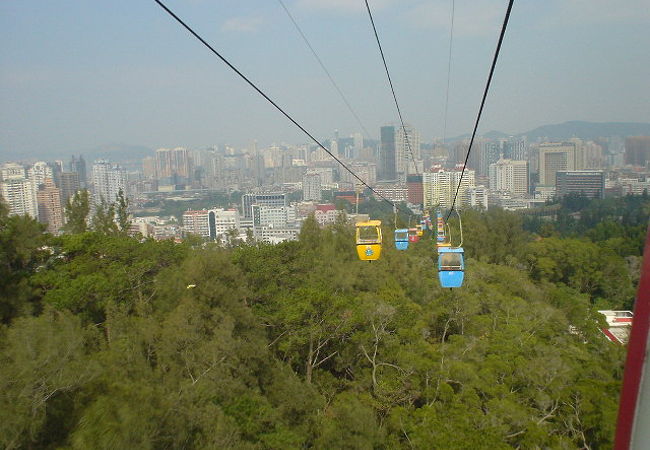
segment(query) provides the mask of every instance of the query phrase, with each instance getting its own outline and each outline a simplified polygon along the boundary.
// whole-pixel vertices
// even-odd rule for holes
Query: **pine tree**
[[[72,234],[77,234],[82,233],[88,230],[87,219],[90,211],[88,190],[80,190],[67,202],[65,209],[66,223],[63,228],[65,232]]]
[[[115,222],[115,204],[106,202],[106,200],[102,197],[93,217],[92,222],[93,230],[108,235],[117,234],[118,230],[118,226]]]
[[[122,189],[120,189],[118,194],[116,197],[116,210],[117,224],[120,232],[124,234],[128,233],[131,223],[128,213],[128,209],[129,203]]]

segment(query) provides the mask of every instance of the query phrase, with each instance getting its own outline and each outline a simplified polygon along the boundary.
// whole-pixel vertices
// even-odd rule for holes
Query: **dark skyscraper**
[[[379,160],[378,180],[397,180],[396,163],[395,126],[385,126],[380,128],[380,136],[381,140]]]
[[[75,172],[62,172],[60,175],[60,184],[59,186],[62,205],[65,206],[70,198],[72,198],[80,189],[79,174]]]
[[[637,136],[633,137],[627,137],[625,140],[625,163],[628,164],[638,166],[645,166],[648,161],[650,161],[650,136]]]

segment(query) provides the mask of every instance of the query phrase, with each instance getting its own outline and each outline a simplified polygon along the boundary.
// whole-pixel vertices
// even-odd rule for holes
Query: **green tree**
[[[44,226],[28,216],[8,216],[8,209],[0,198],[0,323],[8,323],[17,316],[31,314],[38,306],[33,290],[29,283],[29,278],[40,264],[44,263],[51,254],[50,250],[43,248],[47,241],[47,237],[43,234]]]
[[[87,223],[90,210],[89,198],[89,194],[87,190],[82,190],[77,192],[74,196],[69,199],[65,207],[66,224],[64,225],[63,230],[68,233],[75,234],[86,232],[88,228],[88,223]]]
[[[128,208],[129,206],[128,198],[124,194],[123,190],[120,188],[116,198],[116,209],[117,227],[120,233],[127,234],[131,225],[131,221],[129,218]]]
[[[96,205],[95,212],[92,219],[92,223],[93,231],[108,235],[118,234],[117,233],[119,229],[118,225],[115,221],[116,208],[114,203],[108,203],[102,196],[98,205]]]

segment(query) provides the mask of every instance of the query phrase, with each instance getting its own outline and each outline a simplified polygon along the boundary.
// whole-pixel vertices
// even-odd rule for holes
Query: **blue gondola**
[[[464,251],[462,247],[455,248],[447,247],[438,247],[438,271],[440,284],[444,288],[458,288],[462,286],[464,278]]]
[[[395,229],[395,245],[398,250],[407,250],[409,245],[408,232],[408,228],[404,228],[400,229]]]

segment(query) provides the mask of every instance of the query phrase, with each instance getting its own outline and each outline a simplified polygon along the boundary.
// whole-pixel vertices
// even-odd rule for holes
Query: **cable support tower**
[[[278,2],[282,7],[305,43],[321,67],[331,83],[345,104],[347,108],[354,117],[368,139],[371,140],[372,138],[370,134],[362,122],[360,118],[348,100],[319,56],[287,7],[283,1],[284,0],[278,0]]]
[[[446,94],[444,114],[443,137],[442,145],[445,146],[447,128],[448,110],[450,87],[450,79],[452,60],[453,34],[454,28],[455,4],[455,0],[451,0],[451,9],[449,46],[448,63],[448,74],[447,79]]]
[[[493,76],[496,65],[508,23],[514,0],[509,0],[507,9],[497,45],[487,81],[480,106],[476,120],[471,137],[470,143],[462,170],[461,175],[452,203],[451,207],[446,219],[447,222],[455,207],[455,204],[463,178],[464,174],[473,144],[482,113]]]
[[[420,175],[418,171],[417,164],[413,154],[401,111],[398,102],[391,77],[389,71],[385,57],[371,11],[368,0],[365,0],[365,4],[368,12],[371,23],[385,69],[392,94],[396,107],[402,128],[406,141],[407,147],[414,165],[414,168],[417,175]]]
[[[363,185],[367,187],[371,192],[393,207],[400,209],[398,205],[381,194],[369,185],[318,140],[296,120],[265,93],[254,83],[228,60],[216,50],[186,23],[172,11],[160,0],[154,0],[161,8],[175,20],[193,36],[198,40],[233,71],[291,122],[306,135],[319,147],[332,157],[338,163],[344,168]]]

